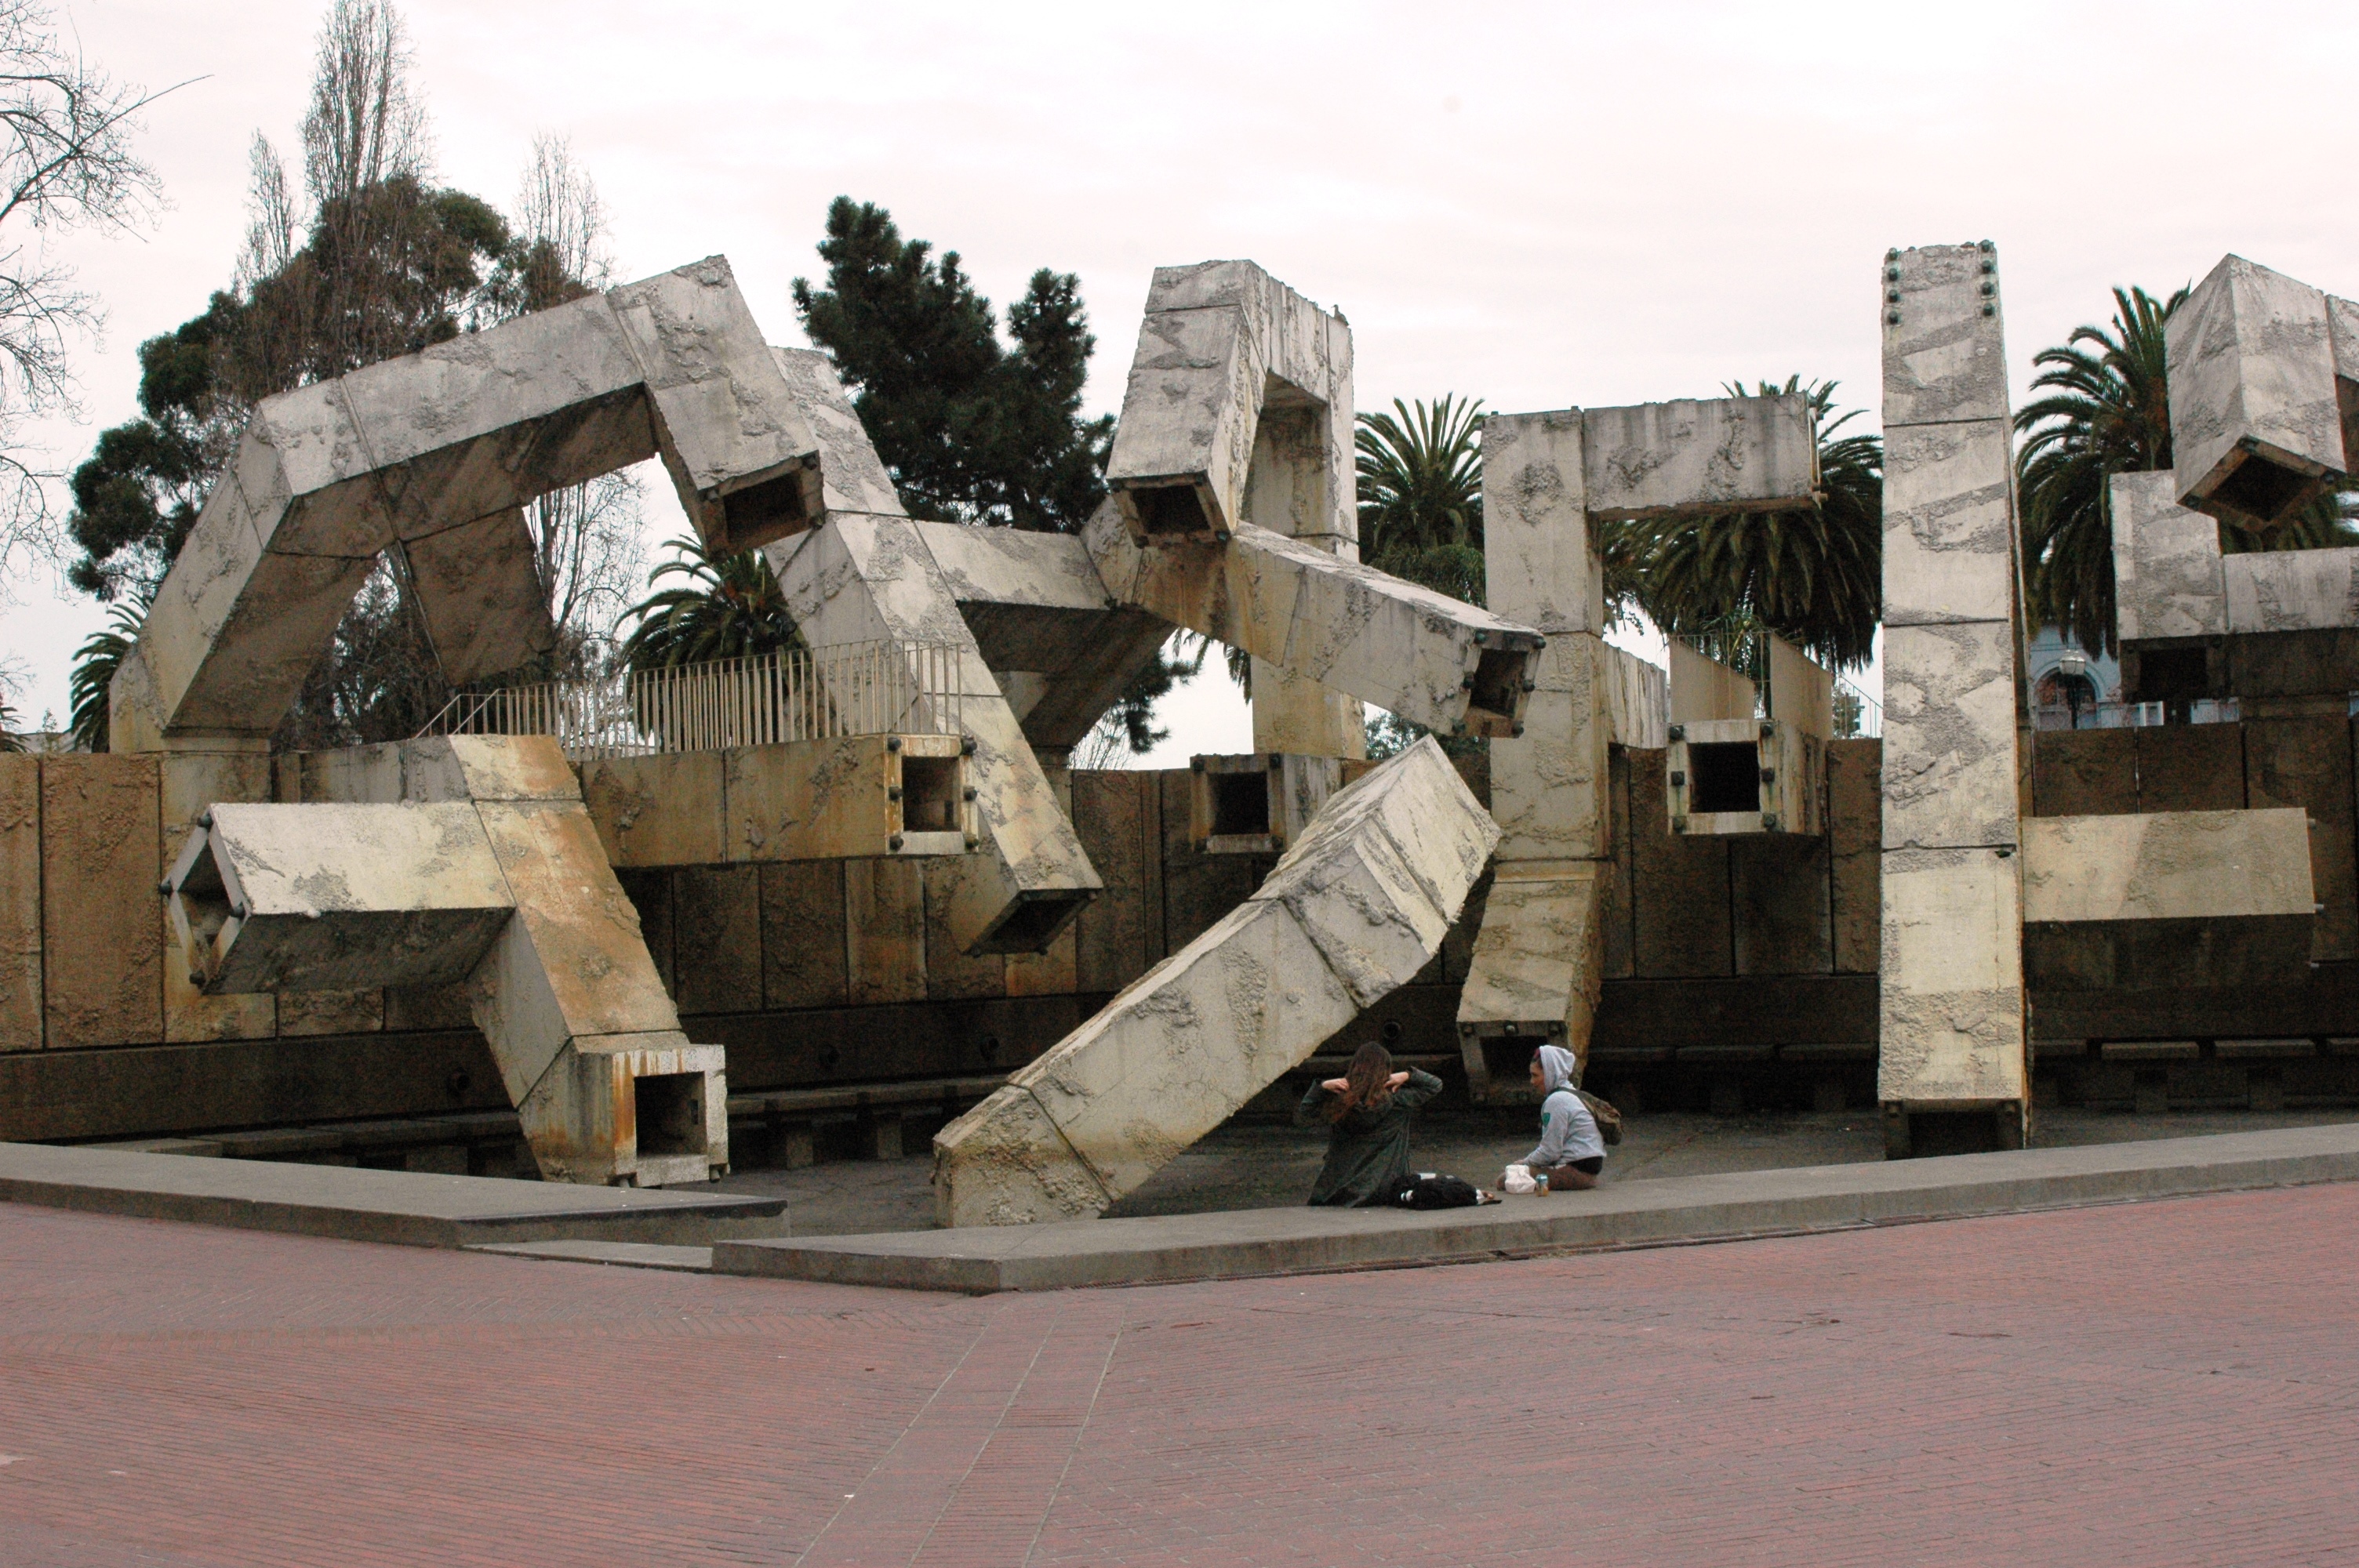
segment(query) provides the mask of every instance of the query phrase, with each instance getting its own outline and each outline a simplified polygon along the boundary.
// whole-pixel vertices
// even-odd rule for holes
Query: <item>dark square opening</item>
[[[2211,501],[2264,524],[2273,524],[2309,499],[2319,484],[2314,476],[2286,467],[2259,453],[2248,453],[2212,493]]]
[[[1480,1041],[1484,1067],[1494,1087],[1509,1087],[1527,1084],[1530,1066],[1538,1047],[1550,1042],[1538,1035],[1523,1036],[1485,1035]]]
[[[1215,773],[1207,774],[1212,809],[1211,836],[1266,835],[1271,831],[1269,807],[1269,785],[1266,775],[1258,771],[1247,773]]]
[[[1522,648],[1485,648],[1479,656],[1469,704],[1473,708],[1495,717],[1501,723],[1511,723],[1516,714],[1527,664],[1533,655]]]
[[[1908,1121],[1911,1154],[1919,1158],[1998,1151],[2002,1147],[1997,1114],[1991,1111],[1962,1111],[1920,1112],[1910,1112]]]
[[[1128,494],[1147,535],[1206,535],[1213,531],[1192,484],[1179,484],[1131,490]]]
[[[703,1074],[671,1074],[636,1077],[633,1083],[637,1153],[644,1158],[704,1153],[705,1150],[705,1081]]]
[[[798,468],[728,493],[722,502],[728,546],[733,550],[751,549],[788,535],[801,531],[809,523],[801,469]]]
[[[1040,953],[1078,910],[1091,900],[1088,894],[1042,896],[1021,902],[975,946],[974,954]]]
[[[903,823],[905,832],[957,832],[961,827],[959,765],[957,758],[912,756],[904,752],[901,763]]]
[[[2207,650],[2199,645],[2169,648],[2150,648],[2141,651],[2138,659],[2136,701],[2181,701],[2205,696],[2209,684]]]
[[[1755,742],[1690,743],[1688,749],[1690,786],[1688,806],[1690,814],[1748,813],[1760,811],[1759,750]]]

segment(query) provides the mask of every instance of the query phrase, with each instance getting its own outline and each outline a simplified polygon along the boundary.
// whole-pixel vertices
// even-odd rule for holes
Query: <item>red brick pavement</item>
[[[0,1206],[0,1565],[214,1568],[251,1564],[1470,1564],[2359,1563],[2359,1187],[2329,1187],[1608,1256],[1293,1280],[976,1300],[646,1272],[291,1238]]]

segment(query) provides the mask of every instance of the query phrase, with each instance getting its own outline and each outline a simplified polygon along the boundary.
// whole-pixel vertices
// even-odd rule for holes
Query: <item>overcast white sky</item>
[[[408,12],[445,180],[507,204],[535,131],[566,133],[605,200],[626,276],[725,252],[774,341],[801,341],[788,294],[838,192],[886,204],[907,232],[959,251],[986,293],[1004,303],[1040,265],[1078,272],[1101,341],[1091,401],[1114,407],[1153,265],[1247,255],[1353,321],[1361,407],[1452,391],[1507,411],[1711,394],[1729,377],[1834,376],[1872,411],[1876,378],[1876,268],[1887,245],[1995,239],[2018,399],[2036,349],[2108,312],[2112,284],[2177,287],[2234,250],[2326,287],[2359,291],[2359,215],[2334,170],[2349,168],[2354,9],[2320,5],[953,5],[410,0]],[[92,58],[150,87],[201,75],[150,112],[146,147],[173,205],[147,233],[63,246],[112,312],[106,344],[80,355],[90,424],[48,431],[65,464],[135,406],[136,342],[192,315],[228,276],[243,227],[247,142],[257,128],[290,147],[307,92],[320,0],[73,0],[62,12]],[[97,616],[41,573],[0,608],[0,653],[30,667],[26,716],[63,709],[67,661]],[[1234,701],[1216,692],[1174,708],[1176,752],[1243,749]]]

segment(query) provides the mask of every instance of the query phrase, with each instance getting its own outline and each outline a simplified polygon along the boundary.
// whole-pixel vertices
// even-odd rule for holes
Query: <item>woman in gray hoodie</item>
[[[1545,1178],[1548,1190],[1560,1191],[1594,1188],[1604,1163],[1605,1146],[1592,1111],[1573,1087],[1578,1065],[1571,1051],[1553,1044],[1540,1046],[1530,1065],[1530,1082],[1542,1096],[1541,1142],[1518,1162],[1527,1166],[1535,1177]]]

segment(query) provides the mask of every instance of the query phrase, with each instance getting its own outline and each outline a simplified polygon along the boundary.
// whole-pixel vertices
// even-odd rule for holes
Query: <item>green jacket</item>
[[[1325,1124],[1331,1130],[1328,1153],[1308,1201],[1314,1206],[1371,1206],[1387,1204],[1409,1173],[1409,1133],[1416,1109],[1443,1088],[1441,1079],[1412,1068],[1406,1082],[1378,1110],[1355,1110],[1336,1122],[1327,1122],[1326,1108],[1334,1097],[1322,1082],[1313,1082],[1295,1112],[1297,1125]]]

